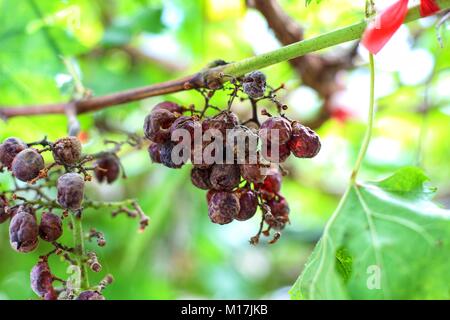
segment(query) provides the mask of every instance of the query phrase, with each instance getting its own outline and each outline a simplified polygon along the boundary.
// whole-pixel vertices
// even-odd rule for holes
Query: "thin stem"
[[[76,108],[75,101],[71,101],[73,102],[69,103],[65,106],[65,110],[66,116],[68,120],[68,130],[69,136],[77,136],[81,128],[80,123],[77,118],[77,112]]]
[[[150,97],[163,95],[192,89],[207,88],[211,85],[223,82],[231,76],[235,78],[252,71],[257,70],[285,61],[340,44],[361,38],[367,24],[366,20],[361,22],[326,33],[313,38],[297,42],[270,52],[233,63],[208,69],[187,77],[139,88],[118,92],[108,95],[76,101],[75,106],[77,114],[99,110],[112,106],[140,100]],[[18,116],[52,114],[65,114],[65,106],[69,103],[55,103],[55,104],[15,107],[0,106],[0,118],[7,119],[11,117]],[[419,6],[410,8],[404,23],[407,23],[420,18]],[[450,0],[435,0],[442,10],[450,9]]]
[[[369,108],[368,123],[364,139],[357,158],[351,177],[351,182],[355,183],[359,171],[363,160],[366,154],[372,135],[374,118],[375,110],[375,97],[374,93],[375,89],[375,77],[374,58],[371,53],[369,56],[370,63],[369,61],[370,69],[370,99]]]
[[[84,237],[82,225],[81,215],[70,214],[72,224],[73,234],[74,248],[74,252],[76,256],[76,260],[81,272],[81,289],[85,289],[89,288],[88,272],[87,267],[84,260],[85,256]]]
[[[111,202],[104,202],[98,201],[86,200],[83,204],[84,208],[101,209],[107,207],[116,207],[131,206],[137,201],[134,199],[126,199],[126,200]]]
[[[249,72],[260,69],[285,61],[293,59],[306,54],[314,52],[343,43],[361,38],[367,24],[366,20],[361,22],[326,33],[313,38],[300,41],[273,51],[230,64],[216,68],[218,72],[235,77],[241,76]],[[415,6],[409,10],[404,22],[406,23],[420,18],[419,6]],[[450,7],[450,0],[438,0],[441,10]]]

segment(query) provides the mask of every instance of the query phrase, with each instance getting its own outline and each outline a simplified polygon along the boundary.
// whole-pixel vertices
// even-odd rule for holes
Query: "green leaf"
[[[350,278],[352,270],[352,258],[347,249],[343,247],[339,249],[338,249],[336,253],[336,271],[340,274],[344,281],[344,282],[348,282]]]
[[[414,167],[405,167],[399,170],[398,170],[396,174],[386,179],[374,184],[377,185],[387,191],[400,195],[404,197],[412,196],[412,198],[419,197],[424,197],[429,200],[434,194],[436,192],[436,188],[430,187],[424,185],[428,180],[428,178],[421,169]]]
[[[430,201],[430,196],[435,190],[426,186],[427,177],[419,168],[406,167],[400,170],[390,177],[379,182],[363,184],[351,185],[325,228],[324,233],[312,254],[301,275],[291,290],[291,298],[296,299],[415,299],[450,298],[450,274],[448,266],[448,254],[450,247],[450,211],[441,209]]]

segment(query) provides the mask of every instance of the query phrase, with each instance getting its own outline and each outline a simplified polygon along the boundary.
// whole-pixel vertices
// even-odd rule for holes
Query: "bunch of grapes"
[[[123,144],[117,142],[114,149],[94,155],[83,155],[81,143],[77,137],[70,136],[59,139],[53,143],[45,139],[39,142],[27,143],[13,137],[6,139],[0,146],[0,172],[5,170],[11,173],[15,188],[0,192],[0,224],[6,224],[9,220],[9,236],[11,247],[19,253],[29,253],[37,249],[41,240],[54,247],[49,253],[39,257],[37,264],[32,268],[30,276],[31,288],[41,299],[64,299],[97,300],[103,299],[102,290],[112,282],[112,276],[108,275],[96,286],[80,286],[81,277],[87,277],[87,269],[99,273],[102,268],[94,252],[85,252],[80,244],[73,247],[67,246],[60,242],[66,226],[74,231],[78,230],[74,224],[81,224],[81,218],[84,207],[99,208],[103,206],[116,206],[116,204],[89,201],[85,195],[85,183],[91,181],[91,170],[99,182],[113,183],[119,177],[121,169],[120,161],[116,154]],[[57,277],[52,273],[48,260],[51,255],[57,255],[71,267],[76,268],[77,274],[65,280]],[[141,227],[147,224],[148,220],[135,202],[127,202],[135,209],[123,208],[117,210],[128,214],[133,213],[141,218]],[[104,246],[106,242],[102,233],[92,229],[88,235],[82,233],[77,235],[80,242],[86,235],[90,239],[96,238],[99,246]],[[47,167],[43,155],[46,151],[50,153],[53,160]],[[56,189],[56,199],[52,199],[51,189]],[[70,217],[70,221],[63,223]],[[55,282],[61,284],[56,287]]]
[[[191,179],[194,186],[207,191],[206,196],[209,219],[214,223],[222,225],[236,221],[245,221],[254,217],[259,208],[262,214],[258,233],[250,239],[252,244],[258,244],[261,235],[270,236],[272,230],[276,231],[269,243],[274,243],[281,237],[281,232],[289,222],[289,205],[281,194],[282,174],[287,171],[281,166],[291,154],[299,158],[312,158],[319,152],[321,144],[315,132],[296,121],[289,120],[283,112],[288,108],[276,99],[275,93],[284,87],[273,89],[267,85],[265,75],[257,70],[244,77],[231,80],[231,93],[226,110],[211,105],[210,101],[216,91],[230,89],[220,85],[215,89],[198,89],[205,99],[205,107],[197,111],[192,104],[188,109],[172,102],[164,102],[157,104],[146,118],[143,126],[145,139],[152,141],[147,150],[152,161],[174,169],[180,168],[189,162],[192,162]],[[38,142],[26,143],[15,137],[7,138],[0,146],[0,171],[10,172],[14,183],[12,189],[0,192],[0,225],[9,221],[9,235],[11,247],[19,253],[28,253],[34,251],[42,240],[52,246],[52,250],[39,258],[37,263],[31,270],[31,288],[41,299],[62,299],[103,300],[102,290],[113,281],[112,276],[108,275],[94,287],[88,284],[88,271],[99,272],[103,269],[94,251],[85,252],[83,239],[95,240],[100,248],[106,245],[105,234],[93,228],[87,234],[83,234],[81,219],[85,208],[114,208],[112,216],[123,213],[130,217],[138,218],[141,232],[147,226],[149,220],[136,201],[128,199],[116,202],[102,202],[89,200],[85,193],[85,185],[95,177],[98,182],[112,183],[125,174],[117,154],[125,144],[138,149],[142,146],[142,138],[134,134],[128,134],[128,140],[121,142],[105,141],[115,145],[112,149],[95,154],[83,154],[82,145],[76,136],[68,136],[51,143],[46,138]],[[74,276],[63,280],[52,273],[48,258],[53,255],[57,255],[76,271]],[[238,98],[251,102],[253,118],[242,122],[232,110],[233,101]],[[258,118],[258,103],[263,100],[269,100],[275,104],[279,115],[273,116],[264,110],[260,113],[268,117],[261,125]],[[60,242],[66,228],[73,230],[74,244],[73,248]],[[46,163],[43,156],[49,152],[51,163]],[[217,111],[213,116],[206,116],[208,109]],[[256,127],[247,126],[251,121]]]
[[[283,170],[281,165],[291,154],[299,158],[311,158],[317,155],[321,148],[320,140],[315,132],[296,121],[289,120],[282,112],[288,107],[281,105],[275,98],[273,89],[267,93],[266,76],[257,70],[241,79],[234,79],[232,92],[227,110],[220,111],[212,117],[205,117],[205,110],[212,107],[208,99],[214,92],[203,93],[206,98],[206,106],[201,112],[191,108],[186,109],[173,102],[162,102],[155,106],[144,121],[144,133],[146,138],[151,141],[148,151],[152,161],[174,169],[180,168],[188,162],[192,162],[191,179],[193,185],[207,191],[208,215],[213,223],[224,225],[236,220],[245,221],[254,217],[259,207],[262,213],[260,228],[256,236],[251,238],[252,245],[258,243],[261,234],[269,237],[271,229],[276,231],[270,243],[277,241],[289,220],[289,207],[285,198],[280,194]],[[241,100],[249,99],[255,109],[258,102],[265,99],[270,99],[277,105],[280,116],[272,116],[266,111],[261,112],[269,117],[256,130],[246,126],[249,121],[241,123],[237,115],[230,110],[233,100],[239,94],[244,94]],[[243,151],[239,152],[230,133],[252,133],[258,141],[257,145],[246,142]],[[187,143],[176,134],[181,128],[189,138]],[[210,155],[215,161],[205,161],[205,154]],[[253,117],[252,122],[259,124],[259,120]],[[263,230],[266,224],[268,229]]]

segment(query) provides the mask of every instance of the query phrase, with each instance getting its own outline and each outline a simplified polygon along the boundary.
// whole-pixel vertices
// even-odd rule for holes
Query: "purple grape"
[[[175,114],[163,109],[153,110],[145,119],[144,126],[144,133],[146,138],[151,141],[157,143],[164,143],[170,140],[171,131],[170,130],[172,124],[177,118]]]
[[[154,163],[161,163],[160,155],[160,151],[161,145],[156,143],[152,143],[148,148],[148,153],[153,164]]]
[[[63,232],[62,224],[62,220],[58,215],[48,212],[44,212],[41,217],[41,220],[39,226],[39,236],[44,240],[48,242],[53,242],[60,238]]]
[[[69,137],[61,138],[54,143],[52,147],[53,151],[53,156],[56,162],[66,165],[72,165],[76,163],[80,160],[81,156],[81,150],[82,148],[81,143],[77,137],[71,136]]]
[[[266,177],[267,176],[263,173],[264,167],[264,166],[258,163],[256,164],[244,164],[240,165],[240,169],[242,177],[248,182],[253,183],[262,183]]]
[[[211,170],[210,180],[212,188],[216,190],[223,191],[229,191],[233,189],[239,185],[240,181],[240,170],[239,165],[231,164],[215,164]]]
[[[208,212],[210,220],[214,223],[221,225],[231,223],[234,219],[234,217],[238,215],[240,208],[239,200],[234,193],[226,192],[215,192],[211,197],[208,203]]]
[[[311,129],[302,125],[297,122],[293,122],[292,127],[292,136],[288,144],[289,147],[294,156],[300,158],[312,158],[316,156],[319,152],[321,148],[321,144],[319,136]]]
[[[43,157],[35,149],[29,148],[24,150],[17,154],[12,163],[12,171],[14,176],[18,179],[22,181],[27,182],[34,179],[38,177],[40,172],[45,166]]]
[[[80,209],[83,200],[84,194],[84,180],[80,174],[74,173],[67,173],[61,176],[60,176],[57,182],[57,201],[63,208],[68,209],[76,210]]]
[[[277,199],[270,199],[267,203],[271,210],[271,214],[270,218],[265,219],[266,223],[272,228],[279,231],[283,229],[289,221],[289,215],[290,209],[284,197],[280,197]]]
[[[0,164],[2,164],[6,167],[11,170],[11,166],[14,159],[16,155],[27,148],[27,145],[19,139],[17,138],[12,137],[5,140],[4,140],[2,144],[0,144]]]
[[[101,182],[105,181],[110,184],[117,180],[120,174],[120,162],[118,158],[113,154],[107,153],[96,161],[96,167],[94,171],[95,176],[97,180],[101,183]]]
[[[13,249],[19,252],[26,253],[33,251],[37,247],[38,243],[38,234],[39,230],[32,210],[29,208],[21,206],[18,210],[16,214],[12,217],[9,229],[10,243]]]
[[[258,71],[255,71],[250,73],[245,76],[242,82],[243,84],[243,91],[251,97],[251,98],[256,99],[264,96],[264,95],[266,88],[266,77],[262,72]]]
[[[203,169],[194,167],[191,172],[191,180],[193,184],[194,185],[199,188],[204,190],[208,190],[212,188],[211,181],[210,183],[210,178],[211,170],[209,169]]]
[[[292,127],[288,120],[282,117],[271,117],[262,123],[259,131],[259,135],[263,143],[277,143],[278,145],[282,145],[286,143],[290,140],[292,131]],[[272,135],[276,135],[276,129],[278,132],[278,141],[272,141]]]
[[[176,113],[180,114],[182,113],[182,109],[181,106],[173,102],[167,101],[163,101],[165,102],[158,103],[152,110],[152,111],[161,110],[166,110],[172,113]]]
[[[54,290],[53,285],[54,278],[51,272],[48,264],[47,259],[41,259],[32,269],[30,274],[31,286],[32,290],[39,296],[43,298],[50,299],[56,299],[56,294]]]
[[[240,221],[244,221],[248,220],[254,216],[257,210],[258,202],[257,196],[256,195],[252,190],[248,189],[242,189],[235,193],[237,195],[239,199],[240,209],[238,213],[235,217],[235,219]]]

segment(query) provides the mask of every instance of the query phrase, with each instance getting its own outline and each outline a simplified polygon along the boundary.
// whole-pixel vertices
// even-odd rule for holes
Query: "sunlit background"
[[[128,178],[109,186],[89,183],[88,196],[97,200],[116,200],[136,197],[151,220],[149,228],[143,233],[137,233],[138,222],[121,215],[113,219],[108,210],[85,211],[85,230],[93,227],[105,233],[107,246],[98,249],[93,242],[87,247],[95,249],[104,268],[100,275],[91,274],[91,279],[99,280],[107,273],[112,273],[117,281],[104,292],[108,299],[229,298],[289,298],[288,291],[296,279],[345,187],[364,132],[368,98],[369,74],[367,68],[367,52],[360,47],[355,68],[338,75],[336,79],[344,88],[332,105],[338,111],[318,129],[323,145],[321,153],[313,160],[289,159],[287,166],[290,173],[284,180],[282,191],[291,206],[291,221],[278,244],[251,246],[247,240],[257,232],[259,219],[219,226],[209,222],[204,191],[193,188],[189,176],[190,166],[175,170],[151,164],[146,150],[126,150],[121,154]],[[280,44],[259,12],[246,7],[244,0],[149,0],[119,1],[83,0],[73,1],[51,0],[29,1],[0,0],[0,105],[18,105],[68,101],[73,83],[60,57],[72,58],[86,88],[98,95],[172,79],[196,72],[216,58],[235,61],[278,48]],[[377,179],[404,165],[422,165],[438,190],[437,201],[450,208],[450,93],[450,38],[445,29],[441,30],[444,48],[440,47],[434,25],[437,18],[428,18],[402,27],[382,52],[376,57],[378,110],[375,132],[363,169],[362,178]],[[142,133],[143,118],[157,102],[168,99],[186,106],[190,104],[202,105],[202,98],[197,92],[184,92],[168,96],[149,99],[80,116],[83,131],[89,136],[83,148],[87,152],[100,151],[104,139],[123,139],[123,135],[95,129],[99,123],[131,132]],[[305,28],[305,36],[310,37],[359,21],[364,18],[364,0],[324,0],[306,7],[303,0],[281,0],[282,7]],[[7,223],[0,225],[0,299],[26,299],[36,297],[29,287],[29,272],[39,255],[49,251],[50,246],[41,242],[39,250],[27,255],[14,252],[9,245]],[[264,69],[273,87],[285,82],[287,88],[279,96],[289,106],[288,115],[301,121],[311,121],[318,115],[322,102],[315,91],[304,86],[288,62]],[[67,120],[64,116],[17,117],[0,124],[0,140],[13,135],[32,142],[48,135],[50,140],[66,135]],[[56,274],[65,278],[65,264],[52,257],[49,263]],[[233,109],[244,118],[250,112],[248,104],[237,102]],[[12,184],[8,174],[0,174],[0,191]],[[332,55],[349,48],[353,44],[345,44],[325,51]],[[227,96],[221,95],[213,101],[216,105],[225,106]],[[67,233],[62,241],[70,245],[71,237]]]

